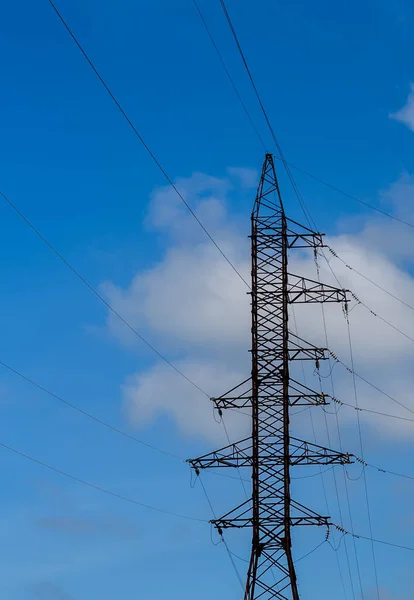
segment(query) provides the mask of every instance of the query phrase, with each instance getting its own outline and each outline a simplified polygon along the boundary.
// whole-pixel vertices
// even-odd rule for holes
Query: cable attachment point
[[[333,524],[334,527],[339,531],[344,534],[348,534],[348,532],[342,527],[336,524]]]
[[[214,413],[214,418],[217,423],[220,423],[222,420],[223,413],[221,408],[219,405],[218,407],[217,398],[210,398],[210,401],[214,403],[214,410],[216,410],[219,416],[219,420],[216,419]]]
[[[329,350],[329,353],[332,358],[337,362],[339,362],[339,360],[336,354],[333,352]]]

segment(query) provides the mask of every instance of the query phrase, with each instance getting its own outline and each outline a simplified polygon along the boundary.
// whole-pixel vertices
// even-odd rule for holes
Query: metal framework
[[[323,246],[322,235],[314,232],[285,217],[272,154],[266,154],[251,218],[251,245],[252,267],[251,273],[252,357],[251,377],[222,396],[212,399],[220,413],[225,408],[250,408],[252,418],[252,429],[250,437],[211,453],[189,461],[198,475],[201,469],[212,467],[250,468],[252,481],[252,494],[250,499],[213,522],[220,532],[229,527],[252,527],[252,544],[244,600],[299,600],[295,568],[292,554],[291,527],[302,525],[328,525],[328,517],[319,515],[290,497],[290,467],[297,465],[343,464],[351,462],[350,456],[290,436],[289,407],[299,405],[316,406],[327,403],[325,396],[290,378],[289,363],[293,360],[311,360],[317,362],[326,358],[325,349],[315,347],[288,331],[288,305],[295,303],[346,302],[346,291],[288,273],[288,251],[295,248],[307,248],[316,249]]]

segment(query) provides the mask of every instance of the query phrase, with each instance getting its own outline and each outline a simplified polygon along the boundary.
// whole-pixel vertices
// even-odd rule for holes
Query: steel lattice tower
[[[291,527],[302,525],[328,525],[328,517],[319,515],[290,497],[290,467],[297,465],[349,464],[350,456],[290,436],[289,411],[291,406],[314,406],[326,404],[326,396],[311,389],[289,377],[289,363],[294,360],[309,360],[317,362],[326,358],[325,349],[313,346],[292,333],[288,326],[288,305],[293,303],[346,302],[346,291],[288,273],[288,252],[296,247],[316,249],[323,246],[322,236],[286,218],[277,179],[272,154],[266,154],[251,218],[252,283],[251,288],[252,338],[252,368],[246,391],[246,381],[218,398],[213,399],[220,415],[225,408],[250,408],[252,424],[251,436],[207,455],[189,461],[196,472],[209,467],[251,468],[252,486],[251,498],[213,522],[220,533],[227,527],[252,527],[252,544],[244,600],[272,599],[299,600],[299,596],[291,544]]]

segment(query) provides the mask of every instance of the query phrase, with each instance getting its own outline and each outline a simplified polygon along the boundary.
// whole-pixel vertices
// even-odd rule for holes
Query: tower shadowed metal
[[[198,475],[201,469],[212,467],[247,468],[251,470],[252,494],[248,500],[213,522],[220,532],[229,527],[252,527],[252,544],[244,600],[273,599],[298,600],[299,596],[292,550],[291,527],[302,525],[328,525],[328,517],[319,515],[292,498],[290,490],[290,467],[297,465],[345,464],[350,462],[350,455],[337,452],[290,436],[289,414],[291,406],[316,406],[326,404],[326,397],[289,377],[289,363],[294,360],[311,360],[317,363],[327,357],[325,349],[315,347],[290,332],[288,326],[288,305],[294,303],[346,302],[346,291],[288,273],[288,252],[296,248],[316,249],[323,246],[322,235],[286,218],[272,155],[266,154],[251,218],[251,268],[252,361],[251,378],[213,401],[220,414],[226,408],[250,409],[252,429],[249,437],[211,453],[189,461]]]

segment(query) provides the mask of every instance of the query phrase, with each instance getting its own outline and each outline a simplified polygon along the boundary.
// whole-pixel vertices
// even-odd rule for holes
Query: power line
[[[370,537],[372,538],[373,534],[372,525],[371,513],[366,474],[364,468],[363,473],[364,486],[366,503],[368,518],[368,522]],[[354,363],[352,343],[350,326],[349,315],[347,309],[345,312],[347,324],[349,347],[352,372],[354,370]],[[377,595],[377,599],[380,600],[379,584],[377,566],[373,540],[371,545],[372,551],[372,555],[376,587]],[[357,421],[361,453],[362,460],[364,460],[364,453],[363,446],[361,425],[358,410],[357,413]],[[358,408],[358,399],[356,379],[355,373],[352,376],[355,401],[356,408]]]
[[[345,406],[361,412],[365,412],[374,414],[385,417],[397,419],[410,422],[414,422],[414,419],[412,419],[391,414],[364,408],[362,408],[359,406],[357,407],[349,403],[344,402],[340,400],[333,396],[332,400],[341,406]]]
[[[224,0],[220,0],[221,5],[230,29],[246,71],[257,99],[275,145],[282,161],[291,184],[297,197],[299,203],[309,225],[313,222],[314,223],[306,204],[300,193],[292,174],[274,130],[256,85],[239,40]]]
[[[414,310],[414,306],[411,305],[382,286],[370,278],[359,271],[354,267],[351,266],[344,260],[329,246],[327,246],[329,252],[336,258],[341,262],[350,270],[356,273],[364,279],[388,295],[401,303],[412,310]]]
[[[185,464],[187,463],[183,458],[173,453],[146,442],[122,430],[99,418],[55,393],[6,363],[0,360],[0,365],[33,386],[72,409],[95,422],[120,435],[137,443],[171,458],[178,460]],[[242,479],[239,471],[239,477],[235,477],[227,474],[209,470],[209,472],[214,475],[228,478],[244,482],[249,482],[249,479]],[[231,443],[226,428],[225,429],[229,443]]]
[[[0,191],[0,195],[4,198],[9,205],[19,216],[36,234],[54,253],[61,261],[95,296],[113,314],[149,348],[160,358],[189,383],[199,391],[209,398],[209,395],[170,361],[147,340],[131,325],[121,315],[117,310],[113,308],[97,290],[79,273],[49,241],[29,220],[5,194]]]
[[[330,524],[335,528],[346,535],[350,535],[356,539],[360,539],[369,541],[380,544],[386,545],[392,547],[403,549],[414,552],[414,547],[408,546],[374,538],[368,536],[364,536],[359,534],[351,533],[345,530],[341,527],[334,524]]]
[[[246,106],[230,73],[228,69],[221,53],[216,43],[209,27],[204,17],[197,1],[198,0],[193,0],[193,3],[200,18],[202,22],[210,40],[216,52],[224,70],[243,109],[249,121],[265,152],[268,150]]]
[[[208,232],[184,199],[172,182],[168,177],[163,169],[145,143],[130,121],[113,95],[108,88],[98,72],[73,34],[59,13],[51,0],[49,0],[49,4],[50,3],[70,34],[92,68],[109,94],[131,126],[132,126],[136,134],[140,139],[144,146],[150,154],[153,159],[164,175],[183,201],[193,216],[209,238],[211,242],[215,245],[218,250],[236,273],[244,282],[248,286],[246,280],[244,279],[236,268],[227,257]],[[156,510],[160,512],[164,512],[167,514],[171,514],[175,516],[179,516],[183,518],[189,518],[193,520],[201,521],[200,519],[196,519],[189,517],[184,517],[184,516],[154,508],[149,506],[138,503],[139,505]],[[111,493],[102,489],[72,477],[62,472],[57,471],[64,475],[68,476],[75,480],[100,490],[106,493]],[[170,363],[165,358],[160,355],[162,359],[167,361],[178,373],[186,378],[191,384],[196,385],[178,370],[177,370],[175,366]],[[43,465],[56,471],[57,470],[21,453],[17,451],[17,453]],[[274,139],[276,139],[267,116],[260,99],[259,99],[266,119],[268,122],[268,124],[271,129]],[[373,541],[380,543],[387,543],[382,541],[371,538],[367,538],[362,536],[355,536],[364,539],[370,539]],[[388,543],[390,545],[398,547],[403,547],[398,545]],[[225,5],[223,0],[221,0],[222,5],[225,10]],[[2,444],[1,445],[13,451],[14,450]],[[159,354],[151,345],[150,347],[158,354]],[[200,391],[205,392],[196,386]],[[110,310],[112,310],[111,307],[107,305]],[[128,499],[121,497],[123,499],[129,501]],[[253,79],[251,84],[255,85],[254,84]],[[120,316],[117,313],[113,313],[118,316]],[[303,209],[305,214],[306,215],[305,209]],[[143,338],[138,334],[141,339]],[[96,292],[92,288],[92,291]],[[124,321],[127,326],[128,324]],[[143,340],[146,344],[145,340]]]
[[[317,550],[323,545],[325,544],[327,540],[324,540],[307,553],[294,561],[297,563],[306,558],[312,554]]]
[[[366,466],[376,470],[381,473],[388,474],[402,478],[414,481],[414,476],[412,476],[393,471],[379,467],[361,460],[358,462],[361,462]]]
[[[170,457],[178,459],[184,462],[182,458],[175,454],[171,453],[137,438],[99,418],[72,403],[43,386],[16,369],[15,369],[6,363],[0,360],[0,365],[48,395],[99,424],[137,443]]]
[[[339,359],[335,354],[329,351],[330,355],[339,363],[349,372],[357,377],[363,381],[368,385],[392,401],[408,411],[414,415],[414,410],[410,408],[401,402],[396,399],[386,392],[356,372]],[[394,418],[397,418],[405,420],[412,420],[401,417],[394,416]],[[375,412],[370,410],[366,409],[358,409],[370,412]],[[355,408],[355,406],[342,403],[348,406]],[[334,401],[343,402],[336,399],[336,398],[333,398]],[[383,415],[386,416],[393,416],[391,415]]]
[[[281,158],[280,156],[274,155],[277,160],[284,162],[290,167],[320,183],[336,192],[389,218],[414,229],[414,224],[409,222],[363,200],[324,180],[286,160]],[[205,27],[209,37],[217,53],[224,70],[246,115],[262,146],[266,151],[266,147],[261,136],[256,127],[253,120],[229,71],[215,41],[213,36],[199,7],[196,0],[193,0],[199,15]]]
[[[220,2],[240,55],[260,106],[276,146],[281,157],[276,157],[282,161],[292,186],[308,222],[308,224],[311,220],[316,230],[317,229],[314,221],[308,209],[290,170],[280,145],[277,139],[269,118],[261,98],[249,67],[238,37],[228,11],[224,0],[220,0]],[[352,296],[373,315],[381,320],[396,331],[414,343],[414,338],[413,338],[373,311],[355,295]],[[322,254],[327,262],[329,267],[337,282],[340,284],[328,260],[322,250]]]
[[[366,202],[355,196],[343,190],[336,186],[321,179],[299,167],[289,162],[287,164],[291,167],[300,172],[331,189],[381,214],[389,218],[407,226],[414,229],[414,224],[407,221],[398,217],[371,204]],[[275,156],[276,159],[281,160],[281,157]]]
[[[396,326],[373,310],[365,303],[354,293],[350,292],[352,297],[356,302],[362,306],[373,316],[377,318],[386,324],[401,335],[414,343],[414,338],[407,334]],[[339,280],[337,276],[333,270],[329,260],[326,256],[322,250],[321,254],[327,263],[328,267],[337,283],[342,289],[342,285]]]
[[[239,571],[234,561],[233,554],[230,550],[227,543],[225,539],[222,530],[220,534],[221,541],[224,545],[234,570],[237,578],[242,590],[244,590],[243,582]],[[217,517],[213,505],[202,480],[201,475],[198,475],[198,479],[200,482],[202,489],[214,518],[215,520]]]
[[[224,0],[220,0],[221,5],[243,62],[255,93],[272,136],[292,185],[305,216],[309,223],[314,222],[294,180],[275,134],[251,73],[230,17],[227,9]],[[372,536],[372,529],[370,509],[369,503],[366,477],[364,471],[364,478],[368,516],[371,538]],[[372,545],[373,562],[376,581],[377,596],[379,600],[379,591],[378,576],[374,548]],[[358,423],[360,434],[361,452],[363,452],[361,432],[359,420],[359,415],[357,412],[358,418]],[[351,341],[349,338],[352,367],[353,371],[353,361]],[[356,400],[358,405],[355,378],[354,374],[354,385]],[[348,332],[349,330],[349,319],[348,321]],[[374,312],[370,312],[376,316]]]
[[[160,513],[188,520],[207,523],[207,520],[189,516],[158,508],[111,491],[96,485],[68,473],[20,451],[4,443],[0,442],[0,447],[4,448],[17,455],[71,480],[110,496],[141,507]]]
[[[343,526],[343,518],[335,469],[333,472],[334,485],[335,489],[340,520],[341,525]],[[352,593],[355,600],[355,592],[347,544],[345,540],[344,545]],[[358,580],[362,598],[364,597],[359,563],[357,551],[355,543],[354,544],[354,550],[357,569]],[[325,341],[327,348],[329,345],[326,318],[324,307],[322,302],[321,309]],[[345,467],[343,464],[343,476],[346,489],[346,495],[350,520],[351,528],[353,531],[353,524],[346,478],[345,473]],[[336,421],[338,437],[341,453],[343,449],[338,415],[336,412]],[[320,271],[317,253],[315,253],[314,260],[317,273],[317,279],[320,284]],[[329,446],[331,446],[330,437],[326,413],[324,410],[324,418],[328,442]],[[330,378],[332,393],[334,395],[334,390],[333,369],[330,367]],[[319,369],[317,369],[321,393],[323,393],[322,382]],[[330,357],[328,357],[328,361],[330,361]]]
[[[77,38],[60,12],[52,0],[47,0],[65,28],[91,68],[110,97],[130,127],[145,149],[164,177],[183,203],[209,239],[229,265],[242,281],[248,286],[248,284],[236,267],[221,248],[198,217],[183,195],[178,189],[162,165],[139,132],[102,76]]]
[[[315,475],[320,475],[323,494],[328,515],[330,513],[324,477],[324,473],[329,469],[323,471],[321,466],[319,464],[319,470]],[[345,543],[345,552],[351,588],[353,598],[356,599],[354,585],[350,563],[349,555],[347,547]],[[342,572],[340,560],[338,555],[336,555],[336,560],[339,574],[344,593],[345,598],[347,598],[345,584]],[[309,408],[309,413],[313,436],[315,444],[317,443],[316,432],[312,412],[312,408]],[[296,315],[294,305],[291,306],[292,311],[293,321],[296,336],[298,336],[298,329]],[[307,385],[307,380],[303,362],[300,360],[302,373],[305,385]],[[343,524],[341,507],[339,500],[339,495],[337,492],[337,499],[340,516],[340,523]],[[361,591],[362,593],[362,586],[356,550],[355,547],[355,553],[357,564],[358,573]],[[328,347],[327,334],[325,329],[326,344]],[[352,518],[351,520],[351,528],[352,526]],[[345,481],[346,483],[345,474],[344,476]],[[335,481],[335,488],[336,486],[336,479]],[[341,446],[341,452],[343,451]]]

